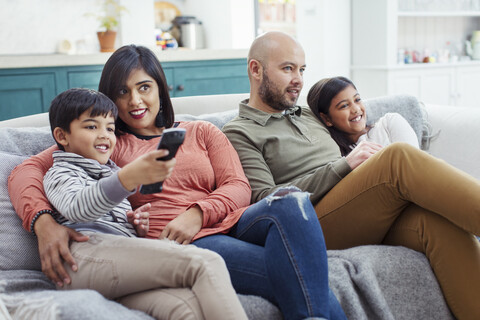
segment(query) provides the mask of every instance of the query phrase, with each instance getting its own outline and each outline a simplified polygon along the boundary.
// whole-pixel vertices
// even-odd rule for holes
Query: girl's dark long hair
[[[323,79],[314,84],[309,91],[307,97],[307,102],[314,115],[325,125],[334,141],[337,143],[340,149],[342,156],[348,155],[351,151],[351,147],[352,143],[347,134],[339,130],[333,126],[327,126],[320,116],[321,113],[328,115],[332,99],[340,92],[349,86],[352,86],[356,91],[356,88],[352,81],[344,77],[334,77]]]
[[[169,128],[173,126],[174,120],[174,110],[170,99],[166,77],[159,61],[153,52],[148,48],[141,46],[132,45],[124,46],[115,51],[108,60],[105,65],[102,72],[99,85],[99,91],[106,95],[115,102],[119,95],[122,87],[124,87],[131,72],[136,69],[142,69],[157,82],[159,90],[159,96],[160,104],[156,122],[157,127],[162,127]],[[126,132],[128,129],[123,120],[118,117],[116,123],[117,132]]]

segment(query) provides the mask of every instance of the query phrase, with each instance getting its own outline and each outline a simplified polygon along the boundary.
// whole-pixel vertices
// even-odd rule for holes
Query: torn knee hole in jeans
[[[270,206],[274,201],[282,199],[287,198],[295,199],[301,212],[304,219],[309,221],[309,219],[305,211],[305,203],[310,204],[310,198],[309,200],[310,193],[303,191],[295,186],[290,186],[284,187],[278,189],[266,198],[267,204]]]

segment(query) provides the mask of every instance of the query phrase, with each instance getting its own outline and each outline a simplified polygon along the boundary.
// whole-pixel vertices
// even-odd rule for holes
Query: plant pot
[[[100,51],[103,52],[111,52],[115,51],[115,42],[117,31],[108,30],[107,31],[97,32],[97,36],[100,44]]]

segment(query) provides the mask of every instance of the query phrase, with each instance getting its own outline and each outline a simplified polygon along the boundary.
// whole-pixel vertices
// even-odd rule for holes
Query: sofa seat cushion
[[[55,290],[55,286],[40,271],[24,270],[11,270],[9,271],[0,271],[0,306],[3,304],[13,319],[48,320],[91,320],[95,319],[116,320],[153,320],[153,318],[142,312],[129,309],[113,301],[107,299],[97,292],[92,290],[82,290],[60,291]]]

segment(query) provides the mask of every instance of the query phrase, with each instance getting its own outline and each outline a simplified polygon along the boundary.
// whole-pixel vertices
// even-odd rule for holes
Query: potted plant
[[[112,52],[115,50],[116,28],[118,24],[118,20],[121,14],[127,11],[126,7],[120,5],[119,0],[102,0],[100,4],[100,10],[96,13],[89,13],[86,15],[95,17],[100,23],[100,28],[101,30],[97,32],[97,36],[100,44],[100,52]]]

